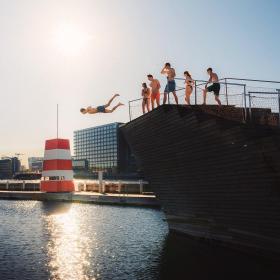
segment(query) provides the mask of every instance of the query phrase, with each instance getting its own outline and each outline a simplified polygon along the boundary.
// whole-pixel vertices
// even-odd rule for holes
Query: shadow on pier
[[[163,280],[180,280],[188,279],[186,280],[223,279],[280,279],[280,270],[279,263],[270,259],[250,255],[209,242],[203,242],[192,239],[185,236],[170,233],[167,237],[161,258],[160,273],[158,279]]]

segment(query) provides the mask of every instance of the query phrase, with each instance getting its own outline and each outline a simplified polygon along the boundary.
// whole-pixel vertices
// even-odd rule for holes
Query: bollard
[[[99,186],[99,193],[103,193],[103,172],[102,171],[98,171]]]
[[[103,181],[102,186],[102,192],[103,194],[106,193],[106,182]]]
[[[121,181],[118,181],[118,192],[121,193]]]
[[[139,180],[140,190],[140,194],[144,193],[143,192],[143,180]]]

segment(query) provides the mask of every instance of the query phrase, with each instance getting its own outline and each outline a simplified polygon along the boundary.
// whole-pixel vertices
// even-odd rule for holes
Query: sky
[[[222,77],[241,77],[259,79],[280,80],[279,30],[280,26],[280,1],[238,0],[233,1],[221,0],[169,0],[38,0],[0,0],[0,92],[1,100],[0,105],[1,119],[0,156],[12,156],[16,153],[25,154],[21,157],[25,165],[27,156],[42,156],[44,151],[44,140],[56,137],[56,104],[59,104],[59,136],[72,140],[74,130],[115,122],[128,122],[128,100],[140,97],[141,83],[146,80],[146,74],[151,73],[164,84],[164,78],[159,74],[163,64],[168,61],[175,67],[178,77],[183,76],[184,70],[189,70],[196,79],[208,79],[205,69],[211,66]],[[84,106],[103,105],[114,93],[122,94],[119,100],[127,104],[112,114],[81,115],[79,109]]]

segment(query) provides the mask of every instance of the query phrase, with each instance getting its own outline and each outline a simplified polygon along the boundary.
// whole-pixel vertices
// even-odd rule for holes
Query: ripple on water
[[[0,218],[1,222],[0,239],[0,274],[3,279],[71,279],[75,280],[100,279],[156,279],[162,248],[167,232],[167,225],[162,221],[163,215],[159,210],[136,208],[118,207],[63,203],[24,201],[0,201]]]

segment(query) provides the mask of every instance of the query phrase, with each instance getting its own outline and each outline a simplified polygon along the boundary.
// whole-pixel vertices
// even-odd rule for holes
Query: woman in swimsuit
[[[188,106],[189,104],[190,106],[190,97],[192,93],[193,89],[194,82],[192,78],[190,73],[187,71],[184,72],[186,88],[185,89],[185,100]]]
[[[142,86],[142,98],[143,96],[142,106],[143,114],[147,113],[146,112],[146,108],[149,113],[150,110],[150,106],[151,92],[149,88],[148,88],[146,83],[143,83]]]

